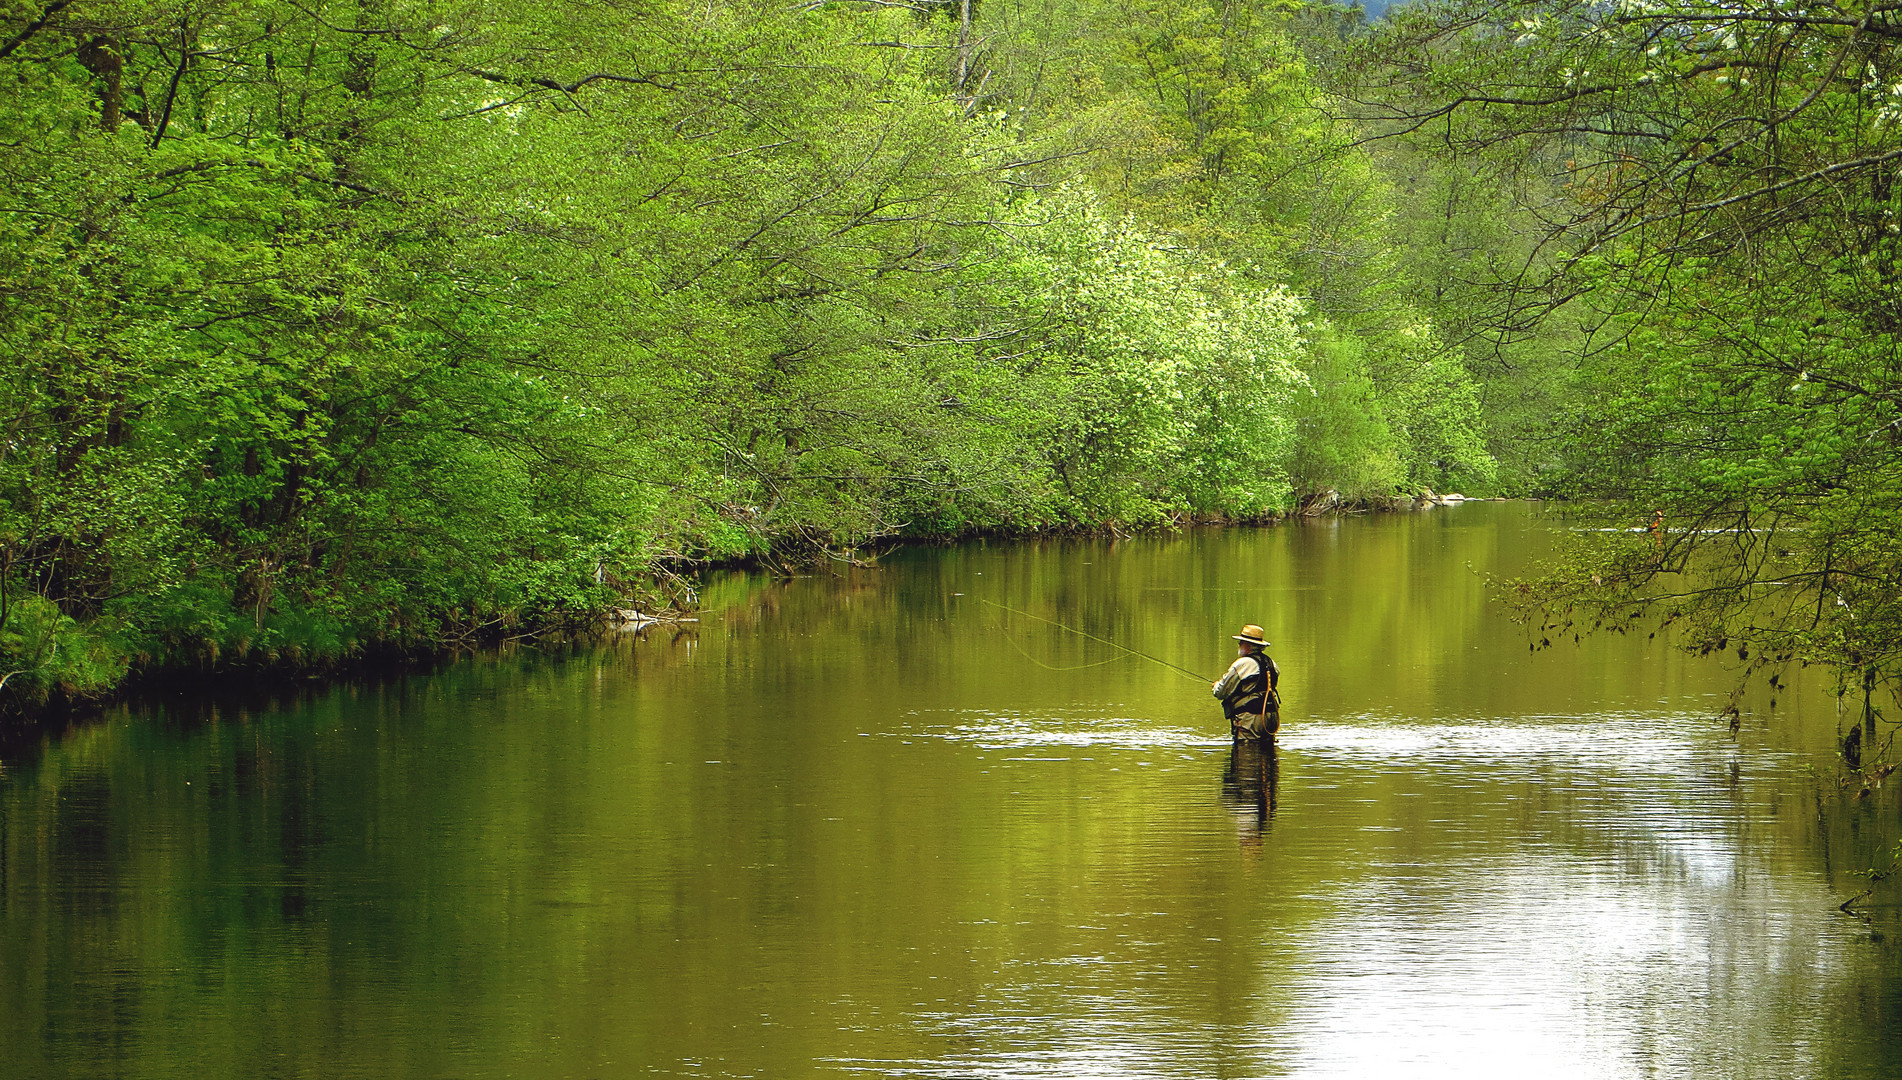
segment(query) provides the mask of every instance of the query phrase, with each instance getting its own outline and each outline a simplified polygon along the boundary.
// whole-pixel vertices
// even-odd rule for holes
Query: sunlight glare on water
[[[709,582],[703,622],[564,657],[472,660],[435,674],[275,697],[155,700],[0,765],[0,1078],[264,1076],[436,1077],[787,1076],[1050,1077],[1873,1078],[1902,1074],[1894,897],[1853,918],[1837,910],[1893,852],[1901,816],[1893,790],[1849,786],[1833,751],[1844,717],[1803,671],[1773,709],[1760,687],[1745,694],[1737,731],[1719,719],[1738,672],[1632,636],[1538,650],[1488,602],[1480,574],[1524,571],[1552,528],[1523,506],[1472,505],[1433,513],[1125,540],[982,543],[895,552],[880,567],[783,582],[738,574]],[[1212,676],[1229,662],[1241,623],[1264,625],[1285,678],[1284,728],[1274,753],[1232,745],[1206,684],[1053,625],[1054,621]]]
[[[1191,1020],[1151,1003],[1197,994],[1208,971],[1132,943],[1119,953],[1054,957],[998,983],[966,1011],[919,1012],[912,1021],[950,1046],[973,1039],[1006,1048],[909,1061],[834,1061],[840,1068],[875,1074],[945,1077],[1191,1077],[1223,1057],[1255,1064],[1219,1075],[1370,1076],[1398,1069],[1401,1075],[1601,1077],[1815,1075],[1821,1063],[1811,1033],[1828,1026],[1822,1002],[1755,997],[1752,988],[1853,983],[1859,940],[1822,872],[1794,873],[1771,851],[1749,846],[1750,813],[1734,801],[1745,764],[1769,781],[1796,782],[1804,755],[1759,747],[1749,754],[1715,733],[1708,714],[1628,712],[1447,721],[1352,715],[1291,730],[1280,739],[1278,786],[1293,787],[1295,775],[1326,780],[1292,808],[1284,792],[1270,829],[1279,873],[1304,883],[1292,894],[1264,879],[1252,885],[1276,899],[1236,945],[1260,960],[1247,979],[1249,1024]],[[979,748],[1079,748],[1228,750],[1227,740],[1125,717],[978,716],[918,731]],[[1390,838],[1340,838],[1329,803],[1368,805],[1374,787],[1435,808],[1405,824],[1357,826]],[[1291,940],[1278,910],[1320,910],[1315,922]],[[1522,818],[1501,851],[1500,816]],[[1104,922],[1142,922],[1140,912],[1114,912]],[[1354,865],[1341,866],[1340,853],[1359,848]]]
[[[1131,718],[1111,718],[992,715],[969,716],[945,725],[926,724],[915,733],[919,736],[971,743],[984,749],[1052,747],[1105,747],[1177,750],[1187,748],[1228,750],[1230,740],[1225,736],[1191,728],[1160,726]]]

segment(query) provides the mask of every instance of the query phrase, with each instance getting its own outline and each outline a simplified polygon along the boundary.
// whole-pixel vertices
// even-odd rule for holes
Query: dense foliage
[[[1431,4],[1405,10],[1360,59],[1345,113],[1406,144],[1464,161],[1521,197],[1521,220],[1539,219],[1537,257],[1492,279],[1492,295],[1513,298],[1492,322],[1499,341],[1562,310],[1582,342],[1559,376],[1547,379],[1560,492],[1613,501],[1567,565],[1521,588],[1530,608],[1558,627],[1676,623],[1697,650],[1729,650],[1766,668],[1794,661],[1831,665],[1861,702],[1873,736],[1876,692],[1902,675],[1902,371],[1896,337],[1902,326],[1902,185],[1902,10],[1893,5],[1738,5],[1689,0],[1621,0],[1617,3],[1532,2]]]
[[[1248,519],[1445,488],[1564,495],[1601,510],[1568,562],[1519,593],[1552,630],[1676,623],[1695,648],[1833,666],[1866,701],[1902,676],[1900,283],[1902,8],[1743,8],[1702,1],[1429,0],[1367,26],[1352,9],[1236,0],[1160,4],[847,0],[793,5],[557,0],[511,5],[412,0],[35,0],[0,9],[0,707],[99,693],[140,667],[334,659],[591,621],[609,605],[664,603],[683,564],[839,558],[883,538]]]
[[[490,4],[452,0],[18,0],[0,9],[0,683],[14,705],[101,692],[138,666],[332,660],[380,645],[409,648],[595,618],[604,606],[653,599],[657,572],[701,560],[835,556],[880,537],[1258,518],[1321,502],[1490,483],[1500,439],[1481,422],[1487,360],[1447,334],[1418,282],[1444,268],[1397,235],[1414,195],[1332,110],[1305,57],[1359,24],[1267,2],[1054,5],[1031,0],[689,4],[672,0]]]

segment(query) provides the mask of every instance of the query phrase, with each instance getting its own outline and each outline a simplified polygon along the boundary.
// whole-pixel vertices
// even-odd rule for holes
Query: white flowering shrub
[[[1036,444],[1053,478],[1058,512],[1080,520],[1104,517],[1135,524],[1182,512],[1251,516],[1283,507],[1291,489],[1286,465],[1294,431],[1288,402],[1306,383],[1300,368],[1302,303],[1280,286],[1261,286],[1233,268],[1187,255],[1129,219],[1112,219],[1087,192],[1068,188],[1012,208],[1022,227],[1006,233],[1002,283],[1023,330],[992,350],[991,363],[1008,369],[1018,393],[1032,398]]]

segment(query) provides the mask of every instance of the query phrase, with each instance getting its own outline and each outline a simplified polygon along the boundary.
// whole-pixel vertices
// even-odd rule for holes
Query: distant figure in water
[[[1269,645],[1260,626],[1248,623],[1234,639],[1238,642],[1238,657],[1227,671],[1212,687],[1213,696],[1221,700],[1235,740],[1272,740],[1279,727],[1278,669],[1265,650]]]

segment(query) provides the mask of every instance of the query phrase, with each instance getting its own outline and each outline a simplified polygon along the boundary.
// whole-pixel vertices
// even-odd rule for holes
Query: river
[[[1128,539],[985,542],[893,552],[876,567],[783,581],[730,573],[707,583],[704,621],[584,651],[471,659],[426,676],[145,701],[0,763],[0,1076],[11,1077],[1341,1077],[1884,1077],[1902,1074],[1902,981],[1893,892],[1878,892],[1862,917],[1839,913],[1902,833],[1893,789],[1857,798],[1833,752],[1843,719],[1817,673],[1745,695],[1739,731],[1717,719],[1737,678],[1734,661],[1692,658],[1639,634],[1538,649],[1489,601],[1483,575],[1523,572],[1563,528],[1533,505],[1474,504],[1405,514]],[[1264,625],[1285,678],[1284,728],[1274,758],[1233,750],[1206,684],[1031,617],[1054,620],[1215,676],[1244,621]]]

